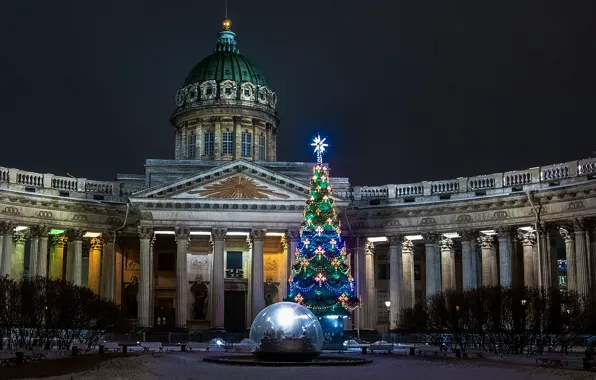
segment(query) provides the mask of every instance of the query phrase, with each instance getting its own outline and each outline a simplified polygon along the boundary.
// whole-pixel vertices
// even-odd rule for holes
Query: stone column
[[[375,250],[374,243],[366,239],[365,248],[365,258],[364,262],[365,272],[366,296],[366,321],[365,328],[367,329],[376,330],[377,318],[377,312],[375,278],[375,264],[374,260],[375,256]]]
[[[462,282],[464,291],[476,288],[477,284],[477,279],[476,262],[475,257],[477,252],[473,251],[472,243],[476,235],[475,231],[470,230],[466,230],[458,233],[461,237],[462,253]]]
[[[213,260],[211,288],[212,300],[212,329],[217,330],[224,330],[224,298],[225,294],[224,287],[224,272],[225,238],[228,231],[224,228],[213,228],[211,232],[211,237],[213,244]]]
[[[286,282],[292,273],[292,268],[295,262],[295,254],[297,247],[298,240],[300,239],[300,234],[299,230],[289,229],[286,234],[287,248],[286,256],[287,264],[287,269],[285,281],[286,279]],[[289,289],[288,292],[285,296],[289,295]]]
[[[567,264],[567,291],[577,291],[576,276],[576,257],[574,235],[573,231],[568,227],[558,229],[565,243]]]
[[[149,325],[153,328],[155,321],[154,311],[155,307],[154,300],[155,302],[155,278],[157,277],[157,273],[155,270],[155,262],[156,258],[154,254],[154,246],[156,239],[156,235],[154,234],[151,240],[150,249],[150,278],[149,276],[150,283],[149,312],[150,316],[149,321]]]
[[[389,326],[389,330],[396,330],[398,326],[399,313],[404,306],[404,284],[403,279],[402,244],[404,240],[404,237],[400,235],[391,235],[388,237],[389,245],[389,256],[390,280],[389,299],[391,303],[389,312],[390,316]]]
[[[189,289],[187,262],[187,252],[190,239],[190,229],[184,227],[176,228],[176,243],[177,247],[176,262],[176,316],[175,318],[177,327],[184,328],[187,326],[188,314],[188,301],[187,301]],[[148,271],[151,271],[150,263],[151,261],[149,257],[148,264],[149,268]]]
[[[25,234],[21,232],[16,232],[13,234],[14,250],[12,261],[12,265],[11,276],[16,280],[20,280],[23,278],[24,270],[25,246]]]
[[[536,242],[536,237],[534,231],[530,231],[520,235],[523,247],[523,258],[524,280],[524,285],[530,287],[537,287],[538,285],[537,277],[536,256],[535,248]]]
[[[481,244],[482,254],[482,286],[498,286],[497,267],[496,251],[494,245],[494,237],[491,235],[483,235],[478,238],[479,244]]]
[[[505,226],[503,227],[498,227],[496,231],[498,235],[499,247],[499,268],[500,280],[499,285],[502,287],[511,287],[512,279],[512,259],[511,261],[512,253],[511,228]]]
[[[550,257],[549,253],[550,249],[550,242],[546,224],[542,222],[539,227],[540,251],[540,265],[538,269],[540,274],[540,279],[541,286],[545,288],[549,288],[552,286],[552,282],[550,264]]]
[[[10,276],[12,273],[12,257],[14,249],[13,234],[15,226],[9,222],[2,221],[0,224],[0,276]]]
[[[453,243],[452,239],[444,237],[439,242],[440,246],[441,258],[441,290],[443,291],[456,289],[455,272],[455,252],[453,247]]]
[[[150,326],[149,315],[150,284],[149,280],[150,276],[150,243],[153,236],[153,228],[146,226],[138,226],[138,231],[140,242],[138,294],[137,297],[138,306],[137,317],[138,327],[146,327]],[[179,305],[176,305],[176,310],[178,310]]]
[[[435,294],[440,293],[441,289],[440,254],[438,245],[441,237],[441,235],[436,233],[428,233],[423,235],[425,243],[426,273],[426,297],[432,296]]]
[[[578,218],[573,221],[573,226],[575,238],[575,248],[576,270],[576,274],[575,279],[577,292],[581,294],[588,295],[590,290],[589,271],[588,267],[590,262],[589,260],[585,236],[586,235],[585,228],[585,222],[583,218]]]
[[[115,247],[115,235],[113,231],[106,231],[101,234],[103,250],[102,265],[102,272],[100,280],[101,296],[104,300],[115,302],[115,291],[114,293],[115,285],[116,262]]]
[[[30,249],[29,254],[29,266],[28,277],[31,279],[37,276],[37,264],[39,245],[39,237],[40,235],[39,226],[33,226],[29,228]]]
[[[356,237],[355,239],[356,253],[354,260],[354,272],[356,287],[356,293],[360,303],[359,307],[354,312],[354,323],[357,330],[366,329],[366,316],[367,312],[365,272],[364,270],[365,266],[365,258],[366,238]]]
[[[253,243],[253,252],[252,275],[251,283],[252,295],[252,314],[255,318],[259,312],[265,307],[264,292],[264,239],[266,230],[262,229],[253,229],[251,232],[251,236]]]
[[[85,233],[82,229],[69,229],[67,233],[69,244],[68,243],[67,261],[68,259],[67,267],[70,263],[70,276],[72,276],[68,280],[74,283],[74,285],[81,286],[82,284],[82,240]]]
[[[88,279],[88,287],[96,294],[100,295],[100,287],[101,265],[101,254],[102,246],[100,238],[96,237],[91,239],[90,245],[89,256]]]
[[[415,286],[414,263],[414,246],[412,241],[408,239],[404,239],[402,246],[402,254],[403,276],[403,295],[404,293],[403,302],[403,307],[406,308],[413,307],[415,302]]]
[[[36,272],[37,276],[46,277],[48,273],[47,269],[48,253],[48,235],[51,229],[47,226],[39,226],[39,241],[37,257],[37,267]]]

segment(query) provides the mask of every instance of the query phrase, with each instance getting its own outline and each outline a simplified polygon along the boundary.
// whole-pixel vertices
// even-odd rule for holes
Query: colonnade
[[[51,228],[46,225],[38,225],[18,227],[10,222],[0,221],[0,275],[20,279],[24,277],[25,261],[25,244],[28,239],[30,243],[29,256],[28,277],[46,277],[54,279],[63,279],[79,286],[83,284],[83,242],[86,232],[78,228],[68,229],[58,234],[50,235]],[[108,231],[98,236],[89,238],[89,265],[87,286],[106,300],[115,301],[115,249],[114,232]]]
[[[590,242],[584,218],[578,218],[558,223],[540,223],[537,228],[519,228],[515,226],[500,226],[488,231],[462,230],[456,233],[426,233],[421,235],[424,246],[424,298],[443,291],[456,289],[455,242],[461,244],[461,289],[466,290],[485,285],[508,287],[522,285],[533,287],[559,288],[557,252],[551,241],[559,234],[564,241],[567,261],[567,289],[587,295],[590,291],[590,268],[596,263],[591,263],[588,247]],[[388,259],[390,270],[388,291],[390,304],[390,329],[397,329],[399,312],[402,308],[414,306],[415,295],[413,246],[420,241],[420,236],[413,240],[408,236],[395,234],[387,236],[385,240],[388,244]],[[365,277],[357,280],[363,300],[362,320],[356,323],[363,329],[376,329],[377,319],[377,289],[375,285],[375,244],[367,239],[359,248],[360,264],[365,268],[355,275]],[[518,241],[523,250],[514,258]],[[478,264],[477,247],[480,252]]]

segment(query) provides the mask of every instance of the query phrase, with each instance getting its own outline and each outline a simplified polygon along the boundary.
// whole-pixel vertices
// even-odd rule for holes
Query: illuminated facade
[[[280,121],[275,111],[277,97],[260,71],[239,52],[228,19],[218,37],[215,52],[196,65],[175,97],[175,110],[171,118],[176,135],[174,160],[147,160],[144,175],[118,175],[117,181],[95,181],[0,167],[0,274],[18,278],[35,275],[66,279],[90,288],[122,306],[122,312],[141,326],[159,330],[224,328],[229,331],[245,331],[260,310],[287,295],[287,280],[299,234],[313,163],[276,162],[276,138]],[[398,309],[443,289],[467,289],[482,285],[510,285],[555,286],[596,295],[596,158],[528,169],[450,180],[368,187],[351,185],[347,178],[332,178],[332,186],[362,306],[345,327],[383,331],[395,326]],[[392,301],[389,313],[384,301]]]

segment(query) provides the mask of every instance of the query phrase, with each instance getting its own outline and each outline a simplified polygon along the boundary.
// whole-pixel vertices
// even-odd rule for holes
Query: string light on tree
[[[343,323],[338,322],[338,318],[347,316],[359,305],[359,301],[355,294],[354,283],[344,241],[341,236],[341,226],[336,212],[331,190],[329,170],[323,163],[323,156],[326,152],[329,145],[319,134],[312,142],[317,159],[317,163],[314,167],[300,231],[300,239],[297,244],[296,251],[296,262],[292,267],[292,274],[287,301],[299,303],[309,308],[320,320],[324,330],[326,321],[333,321],[334,329],[343,329]],[[338,330],[330,332],[335,334]]]

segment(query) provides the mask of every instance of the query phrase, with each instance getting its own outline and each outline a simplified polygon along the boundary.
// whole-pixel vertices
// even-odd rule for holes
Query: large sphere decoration
[[[257,315],[252,324],[249,337],[256,347],[253,354],[256,359],[260,360],[284,362],[310,361],[320,356],[324,340],[322,328],[317,318],[309,309],[296,303],[288,302],[279,302],[265,308]]]

